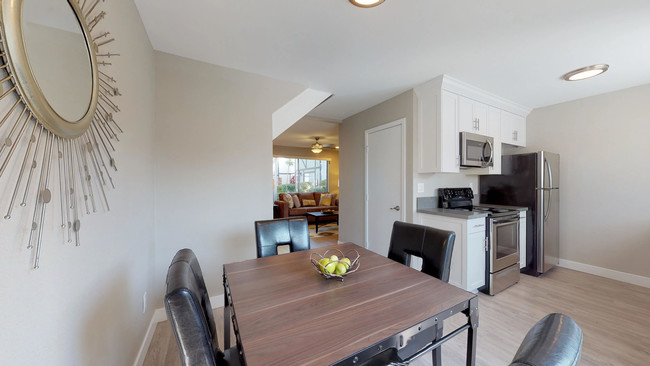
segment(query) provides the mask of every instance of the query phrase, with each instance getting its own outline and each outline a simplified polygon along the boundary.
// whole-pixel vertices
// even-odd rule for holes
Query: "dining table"
[[[224,298],[224,341],[226,349],[230,347],[230,327],[231,321],[242,364],[251,366],[289,365],[361,365],[389,350],[396,351],[400,358],[406,359],[438,347],[447,340],[467,331],[467,365],[475,365],[478,318],[478,295],[463,290],[433,277],[352,243],[344,243],[313,249],[225,264],[223,270]],[[325,278],[310,261],[312,257],[328,256],[334,253],[341,253],[350,258],[359,257],[358,269],[340,278]],[[439,330],[444,320],[460,313],[465,314],[466,323],[442,336]]]

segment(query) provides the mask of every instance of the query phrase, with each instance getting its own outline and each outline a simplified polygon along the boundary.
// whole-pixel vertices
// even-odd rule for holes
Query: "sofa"
[[[284,194],[281,194],[279,200],[274,201],[274,204],[277,205],[277,218],[282,218],[296,216],[305,216],[309,212],[317,212],[327,210],[331,210],[338,211],[338,195],[333,193],[330,206],[320,205],[322,194],[330,194],[327,192],[312,192],[310,193],[292,193],[288,194],[292,198],[293,204],[290,205],[289,202],[282,199]],[[315,205],[313,206],[305,206],[306,203],[305,200],[309,200],[314,201]],[[311,217],[308,217],[310,222],[315,219]]]

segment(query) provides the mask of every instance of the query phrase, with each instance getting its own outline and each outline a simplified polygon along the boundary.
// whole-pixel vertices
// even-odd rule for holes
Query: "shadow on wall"
[[[138,302],[132,298],[133,290],[127,280],[127,273],[134,269],[124,267],[115,270],[116,276],[103,292],[100,287],[96,293],[86,295],[96,301],[93,308],[81,324],[82,328],[79,333],[82,337],[79,349],[84,353],[79,357],[83,365],[124,365],[133,364],[142,335],[132,331],[131,324],[138,324],[139,319],[133,318],[141,316],[140,311],[136,311],[128,306]],[[132,339],[132,352],[124,353],[125,345]]]

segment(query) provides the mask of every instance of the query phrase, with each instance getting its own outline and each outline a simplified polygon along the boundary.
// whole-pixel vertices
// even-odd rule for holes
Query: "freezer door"
[[[542,273],[546,272],[559,263],[559,189],[555,188],[550,188],[546,189],[538,189],[538,206],[537,219],[538,223],[537,238],[537,272]]]

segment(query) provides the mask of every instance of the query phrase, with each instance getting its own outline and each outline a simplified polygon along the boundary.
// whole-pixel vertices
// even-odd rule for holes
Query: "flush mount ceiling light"
[[[565,74],[562,78],[567,81],[576,81],[585,79],[593,77],[603,73],[609,69],[609,65],[605,64],[596,64],[598,65],[593,65],[577,69],[572,71]]]
[[[349,0],[352,4],[359,7],[368,8],[377,6],[384,2],[384,0]]]
[[[311,150],[312,152],[317,154],[322,152],[323,145],[318,142],[319,141],[319,137],[315,137],[316,142],[313,145],[312,143]]]

